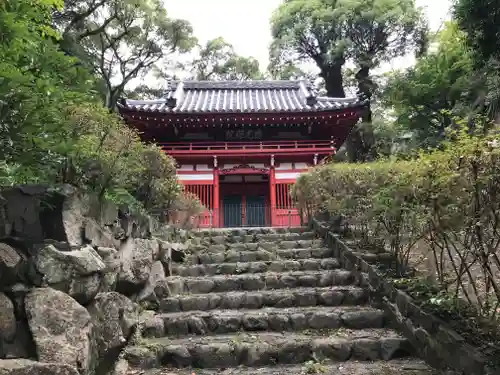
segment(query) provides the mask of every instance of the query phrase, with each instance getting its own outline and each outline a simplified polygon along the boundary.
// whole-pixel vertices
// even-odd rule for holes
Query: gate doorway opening
[[[220,195],[221,199],[219,220],[219,226],[228,228],[241,227],[260,227],[271,226],[271,210],[269,198],[269,193],[270,189],[268,175],[232,175],[220,180]]]

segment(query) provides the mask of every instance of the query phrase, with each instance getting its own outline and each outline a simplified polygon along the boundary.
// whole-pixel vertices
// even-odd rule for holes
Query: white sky
[[[268,63],[268,49],[271,39],[269,21],[273,11],[280,5],[281,0],[163,0],[169,16],[188,20],[193,26],[195,35],[199,40],[201,44],[209,40],[220,36],[233,45],[237,53],[244,56],[252,56],[259,60],[262,70],[266,70]],[[439,28],[443,21],[447,17],[451,2],[450,0],[416,0],[417,6],[424,6],[431,28],[435,30]],[[409,66],[413,61],[412,57],[400,58],[383,67],[384,70]]]

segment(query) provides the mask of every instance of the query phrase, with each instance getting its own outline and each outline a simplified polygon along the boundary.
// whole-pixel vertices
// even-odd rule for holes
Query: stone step
[[[244,262],[224,263],[218,263],[187,265],[172,263],[172,271],[174,275],[183,276],[206,276],[221,275],[240,274],[270,272],[303,271],[326,270],[331,270],[340,268],[340,262],[335,258],[329,258],[317,259],[314,258],[310,259],[289,260],[269,261]]]
[[[292,288],[303,287],[324,287],[338,285],[350,285],[356,282],[356,276],[354,272],[343,269],[319,271],[270,272],[238,275],[223,275],[192,277],[171,276],[166,278],[162,284],[158,283],[157,288],[164,286],[166,290],[160,295],[174,295],[188,293],[196,294],[225,292],[232,291],[249,291]]]
[[[277,332],[290,331],[349,328],[354,329],[381,328],[385,327],[385,316],[384,311],[367,306],[365,307],[341,306],[343,307],[304,307],[282,308],[264,308],[253,310],[219,310],[156,314],[155,316],[145,321],[142,328],[143,337],[156,337],[192,335],[206,335],[212,333],[222,334],[243,331],[249,332],[254,331],[273,331]]]
[[[191,255],[187,257],[186,262],[188,264],[200,264],[223,263],[245,262],[266,261],[271,261],[283,259],[305,259],[316,258],[314,259],[328,258],[333,256],[333,250],[325,247],[323,248],[286,249],[280,249],[273,251],[265,250],[261,249],[252,251],[240,251],[234,250],[223,252],[202,252]]]
[[[324,245],[323,241],[319,239],[311,240],[313,239],[305,240],[287,240],[276,242],[270,242],[266,241],[242,243],[242,242],[233,243],[218,239],[216,243],[206,244],[202,244],[191,247],[197,252],[203,252],[216,253],[225,252],[229,250],[242,251],[248,250],[249,251],[263,250],[274,251],[278,249],[289,249],[312,248],[316,248],[323,247]]]
[[[341,329],[330,331],[308,331],[301,333],[276,333],[272,332],[256,333],[241,332],[229,335],[203,336],[186,337],[181,339],[163,338],[142,340],[140,345],[129,347],[124,350],[124,358],[133,366],[139,366],[145,368],[152,368],[161,366],[207,368],[224,368],[242,365],[249,366],[262,366],[278,364],[295,364],[304,363],[311,360],[332,360],[337,361],[360,360],[387,360],[411,356],[413,352],[411,346],[407,340],[395,332],[387,329],[375,329],[357,330]]]
[[[159,307],[159,312],[174,312],[198,310],[231,309],[259,309],[263,307],[276,307],[280,308],[306,306],[337,306],[344,305],[353,306],[366,304],[369,299],[369,293],[367,290],[357,286],[332,286],[324,288],[303,288],[287,289],[265,290],[250,292],[231,292],[185,295],[171,296],[160,300]]]
[[[205,229],[201,229],[192,231],[192,234],[196,237],[204,237],[225,236],[238,237],[248,235],[275,234],[287,235],[288,234],[294,234],[313,233],[306,228],[308,227],[293,227],[289,228],[283,227],[272,228],[268,227],[257,227],[255,228],[227,228]]]
[[[357,361],[337,362],[312,360],[298,365],[280,365],[265,367],[249,367],[243,366],[220,369],[198,369],[191,371],[180,370],[177,368],[166,368],[151,370],[147,375],[182,375],[195,373],[197,375],[246,375],[250,374],[269,375],[298,375],[313,374],[336,375],[443,375],[443,373],[433,369],[420,359],[414,358],[396,359],[388,361]],[[125,375],[138,375],[142,370],[132,368],[130,372]]]

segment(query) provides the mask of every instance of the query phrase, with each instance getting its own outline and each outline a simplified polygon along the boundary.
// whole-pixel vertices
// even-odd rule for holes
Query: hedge
[[[500,150],[494,135],[484,137],[464,134],[455,135],[454,140],[445,144],[441,150],[422,154],[410,161],[386,160],[363,164],[330,164],[318,166],[298,179],[292,193],[300,208],[310,215],[322,213],[346,235],[351,235],[359,247],[381,247],[399,260],[395,276],[402,277],[408,268],[409,259],[417,255],[427,258],[426,277],[431,280],[449,303],[465,302],[489,319],[498,319],[500,308]]]

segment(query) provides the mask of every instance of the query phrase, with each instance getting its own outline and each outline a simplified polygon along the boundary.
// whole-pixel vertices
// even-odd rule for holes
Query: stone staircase
[[[159,300],[158,309],[142,326],[142,339],[123,353],[131,368],[154,373],[183,374],[293,374],[414,375],[434,374],[432,370],[413,355],[413,349],[407,340],[391,328],[383,311],[369,305],[369,293],[351,271],[342,269],[330,250],[312,233],[300,228],[282,229],[260,229],[198,231],[195,244],[183,264],[172,264],[172,275],[165,280],[170,295]]]

